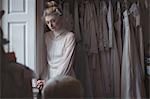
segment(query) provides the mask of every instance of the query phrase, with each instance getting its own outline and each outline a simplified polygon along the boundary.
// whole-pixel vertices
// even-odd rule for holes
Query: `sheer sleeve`
[[[73,62],[74,58],[74,53],[75,49],[74,51],[75,47],[75,38],[73,33],[70,33],[67,38],[67,41],[65,43],[64,54],[62,58],[62,63],[58,70],[58,73],[61,75],[69,75],[72,69]]]

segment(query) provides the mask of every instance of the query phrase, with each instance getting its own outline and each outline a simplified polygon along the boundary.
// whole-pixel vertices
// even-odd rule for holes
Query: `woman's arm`
[[[75,38],[73,33],[70,33],[67,38],[67,41],[65,45],[65,49],[64,54],[62,58],[62,63],[58,70],[58,74],[63,75],[68,75],[69,74],[73,64],[72,64],[74,59],[74,55],[75,43]]]

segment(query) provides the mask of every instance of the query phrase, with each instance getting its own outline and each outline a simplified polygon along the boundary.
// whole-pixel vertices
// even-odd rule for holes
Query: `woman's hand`
[[[45,83],[45,80],[37,80],[37,88],[41,90],[42,90],[43,87]]]

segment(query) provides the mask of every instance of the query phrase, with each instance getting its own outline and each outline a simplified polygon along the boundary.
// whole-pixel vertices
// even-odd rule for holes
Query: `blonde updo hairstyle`
[[[51,16],[49,15],[56,16],[62,16],[62,13],[59,7],[58,8],[58,4],[54,1],[50,1],[46,3],[46,9],[44,10],[43,17],[44,18],[47,16]]]

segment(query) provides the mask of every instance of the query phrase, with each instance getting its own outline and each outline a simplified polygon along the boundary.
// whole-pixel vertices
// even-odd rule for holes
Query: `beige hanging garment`
[[[80,28],[79,19],[79,5],[77,1],[75,0],[74,3],[74,28],[76,41],[77,42],[81,40]]]
[[[144,82],[142,66],[140,62],[140,57],[139,59],[140,54],[138,52],[138,47],[136,43],[136,39],[135,35],[134,24],[132,23],[133,19],[133,15],[132,17],[131,14],[129,18],[128,14],[129,14],[127,10],[124,12],[124,16],[125,32],[124,44],[123,51],[122,63],[121,80],[121,98],[130,99],[137,98],[135,99],[140,99],[144,98]]]
[[[115,15],[115,19],[114,26],[116,38],[117,46],[119,53],[119,60],[121,64],[122,56],[122,34],[123,34],[121,30],[122,26],[121,28],[122,24],[121,19],[121,9],[120,2],[117,2],[117,9]]]
[[[111,79],[110,77],[112,87],[111,88],[111,93],[112,97],[119,98],[120,98],[120,72],[121,66],[119,56],[119,51],[118,51],[119,49],[117,47],[117,41],[118,39],[120,40],[121,38],[117,38],[116,35],[118,33],[115,33],[114,28],[114,23],[113,8],[111,2],[109,2],[108,14],[107,18],[109,18],[108,21],[108,27],[109,31],[110,35],[109,33],[109,38],[112,38],[110,39],[111,41],[110,56],[109,56],[110,58],[109,59],[111,60],[107,61],[111,64],[109,65],[110,69],[110,75]]]

